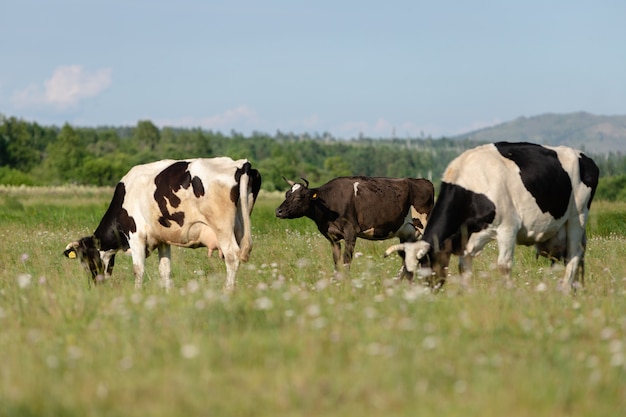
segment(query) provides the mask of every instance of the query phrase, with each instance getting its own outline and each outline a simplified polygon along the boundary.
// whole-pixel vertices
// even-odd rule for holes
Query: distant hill
[[[584,150],[589,153],[600,154],[611,152],[626,152],[626,116],[601,116],[583,112],[565,114],[546,114],[530,117],[520,117],[512,121],[457,136],[453,139],[467,139],[484,142],[509,141],[526,141],[552,145],[565,145]]]

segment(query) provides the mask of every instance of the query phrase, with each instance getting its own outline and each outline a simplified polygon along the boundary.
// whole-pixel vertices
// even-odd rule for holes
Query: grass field
[[[237,290],[231,296],[221,293],[226,271],[219,258],[206,259],[206,251],[173,248],[172,262],[175,290],[166,294],[159,288],[156,255],[148,258],[144,289],[135,291],[130,256],[118,256],[113,279],[97,287],[90,286],[78,262],[62,257],[67,242],[92,233],[109,203],[112,189],[70,188],[49,189],[3,188],[0,192],[0,416],[482,416],[622,416],[626,406],[626,204],[595,202],[590,220],[585,289],[575,295],[564,295],[556,289],[563,269],[551,269],[546,259],[536,260],[531,248],[518,247],[511,281],[494,272],[495,247],[491,245],[475,260],[473,285],[465,291],[453,277],[437,295],[424,292],[420,286],[393,280],[400,265],[398,257],[381,257],[389,242],[357,241],[358,256],[349,278],[334,279],[329,245],[308,219],[277,220],[273,213],[282,196],[262,194],[253,214],[254,247],[250,261],[239,269]]]

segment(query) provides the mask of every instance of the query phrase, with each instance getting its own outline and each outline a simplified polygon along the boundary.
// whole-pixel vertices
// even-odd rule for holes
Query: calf
[[[421,242],[398,244],[387,249],[386,255],[401,250],[407,253],[407,270],[416,271],[418,264],[434,274],[429,276],[429,284],[438,287],[444,283],[451,254],[459,255],[460,269],[467,277],[471,272],[471,261],[490,240],[497,240],[499,251],[497,263],[500,270],[506,275],[510,274],[515,244],[536,245],[538,252],[556,259],[565,259],[566,265],[563,282],[574,288],[584,282],[583,266],[586,243],[585,228],[592,200],[598,184],[599,170],[595,163],[582,152],[566,147],[553,147],[527,143],[500,142],[482,146],[466,151],[450,163],[444,173],[440,192]]]
[[[208,159],[165,160],[133,167],[118,183],[109,207],[93,235],[68,244],[64,253],[67,257],[79,259],[95,281],[101,276],[105,278],[111,277],[116,253],[120,250],[131,250],[136,287],[141,287],[144,271],[145,259],[154,249],[158,249],[159,259],[159,272],[163,285],[170,287],[170,267],[171,245],[193,248],[207,246],[209,255],[213,249],[218,249],[225,261],[227,270],[226,289],[233,290],[239,262],[248,260],[252,245],[250,216],[261,185],[261,176],[246,159],[235,161],[226,157]]]
[[[411,242],[418,239],[434,204],[434,188],[431,182],[425,179],[401,178],[390,178],[355,176],[353,177],[338,177],[317,188],[309,188],[309,182],[303,179],[304,184],[286,180],[291,187],[286,193],[285,199],[275,212],[277,217],[283,219],[299,218],[305,216],[313,220],[322,234],[331,244],[335,270],[338,271],[341,255],[340,241],[344,241],[343,265],[348,270],[352,260],[356,239],[381,240],[397,237],[403,242]],[[404,264],[400,272],[400,277],[408,276]]]

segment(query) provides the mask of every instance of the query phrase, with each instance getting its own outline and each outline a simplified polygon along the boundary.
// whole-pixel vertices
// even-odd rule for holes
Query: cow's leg
[[[582,277],[584,265],[584,257],[586,242],[586,235],[585,230],[577,221],[569,221],[567,228],[567,251],[565,275],[561,284],[561,289],[567,292],[570,288],[575,291],[584,281],[584,277]]]
[[[133,271],[135,279],[135,288],[140,289],[142,285],[143,277],[145,268],[146,250],[146,246],[145,242],[136,235],[131,233],[129,240],[130,249],[133,263]]]
[[[400,256],[402,260],[402,264],[397,276],[397,280],[401,280],[405,278],[409,281],[413,281],[414,273],[408,270],[406,260],[406,255],[405,251],[398,251],[398,255]]]
[[[463,270],[462,275],[466,284],[471,275],[472,258],[478,255],[482,250],[486,244],[494,239],[493,231],[484,230],[472,234],[469,238],[463,254],[459,260],[460,266]],[[511,232],[504,229],[499,229],[496,236],[499,252],[497,263],[499,269],[503,275],[507,276],[510,272],[512,265],[513,254],[515,246],[516,232]]]
[[[224,258],[226,266],[227,273],[225,287],[225,292],[231,292],[235,289],[236,283],[236,276],[239,264],[239,251],[237,247],[237,251],[229,250],[228,249],[224,251]]]
[[[96,278],[104,278],[104,280],[106,280],[110,279],[115,262],[115,253],[104,252],[102,253],[101,251],[101,257],[103,261],[104,265],[104,277],[100,276]]]
[[[344,238],[344,245],[345,243],[343,258],[343,265],[345,269],[349,272],[351,263],[352,262],[354,250],[356,242],[356,237],[348,236]]]
[[[163,243],[158,246],[159,266],[159,272],[161,281],[160,285],[168,291],[172,287],[171,272],[171,245]]]
[[[584,262],[584,258],[586,251],[586,246],[587,242],[586,231],[584,231],[581,243],[582,248],[582,252],[581,256],[578,270],[579,272],[578,276],[579,278],[579,284],[582,288],[584,285],[584,273],[585,267]]]
[[[341,246],[339,241],[334,241],[329,239],[331,246],[332,253],[335,271],[338,272],[341,258]]]
[[[465,287],[469,287],[471,281],[472,275],[472,270],[473,256],[469,255],[465,255],[463,256],[459,256],[459,271],[461,278],[461,285]]]
[[[418,240],[418,234],[420,238],[421,235],[416,228],[413,223],[405,223],[396,233],[399,239],[401,244],[409,242],[414,242]],[[411,270],[407,268],[406,257],[406,252],[403,250],[398,250],[398,254],[402,260],[402,265],[397,275],[397,279],[401,280],[406,277],[408,281],[413,281],[414,274]],[[409,211],[409,216],[414,210],[411,205],[411,211]],[[413,268],[413,272],[414,270],[417,268]],[[413,221],[412,217],[410,220]]]
[[[397,280],[401,280],[405,278],[409,281],[412,281],[414,276],[414,272],[417,268],[415,265],[411,270],[407,266],[407,253],[403,250],[399,250],[398,253],[402,260],[402,264],[397,276]],[[414,262],[416,264],[416,258]]]
[[[575,291],[578,287],[582,285],[582,281],[579,283],[579,270],[581,267],[581,255],[577,253],[568,260],[566,266],[564,277],[561,283],[561,289],[566,292],[570,289]]]
[[[517,243],[516,238],[518,230],[516,229],[512,229],[500,228],[497,233],[498,255],[497,266],[502,276],[505,278],[505,282],[507,286],[510,284],[510,275],[513,264],[514,254],[515,248]]]
[[[232,232],[229,234],[225,232],[223,233],[218,232],[218,237],[220,244],[227,271],[224,291],[228,293],[234,291],[236,284],[236,276],[240,261],[240,249]]]
[[[144,247],[137,250],[131,250],[133,263],[133,271],[135,279],[135,288],[139,290],[142,286],[143,276],[145,268],[145,260],[146,256]]]

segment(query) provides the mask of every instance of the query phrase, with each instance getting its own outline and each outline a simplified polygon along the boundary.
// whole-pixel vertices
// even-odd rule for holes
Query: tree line
[[[77,127],[66,123],[62,127],[48,126],[0,114],[0,185],[58,185],[69,184],[113,186],[132,166],[161,159],[180,159],[202,157],[229,156],[234,159],[248,158],[263,176],[263,189],[270,191],[286,189],[283,177],[294,180],[304,177],[314,186],[338,176],[355,175],[397,177],[425,177],[437,184],[447,164],[462,151],[478,145],[475,141],[444,138],[404,138],[384,139],[364,138],[340,140],[327,133],[316,135],[277,132],[273,135],[256,131],[247,136],[232,130],[229,134],[196,128],[158,128],[149,120],[139,120],[135,126],[113,127]],[[599,166],[603,178],[597,197],[613,200],[626,200],[626,156],[619,153],[596,155],[589,153]]]

